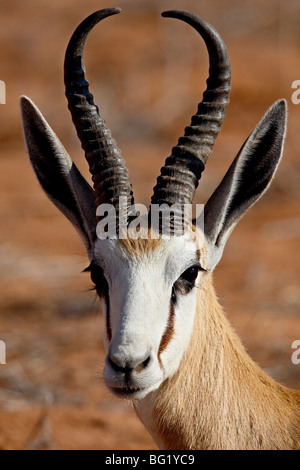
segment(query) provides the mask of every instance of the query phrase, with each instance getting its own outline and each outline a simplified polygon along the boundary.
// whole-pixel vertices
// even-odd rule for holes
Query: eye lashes
[[[103,272],[103,269],[98,265],[92,261],[91,264],[82,272],[89,272],[94,286],[92,290],[96,290],[97,294],[101,297],[106,296],[108,293],[108,284]]]
[[[172,290],[171,302],[175,305],[177,298],[176,294],[187,295],[195,286],[195,282],[197,278],[199,271],[206,271],[198,262],[192,266],[184,271],[174,284]]]

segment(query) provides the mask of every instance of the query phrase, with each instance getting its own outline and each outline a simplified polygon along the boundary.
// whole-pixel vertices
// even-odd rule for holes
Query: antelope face
[[[148,237],[135,239],[131,236],[128,210],[134,203],[128,170],[117,146],[93,102],[84,73],[83,50],[88,33],[100,21],[108,16],[119,13],[120,9],[106,9],[93,14],[84,20],[75,31],[67,48],[65,60],[65,86],[70,111],[87,160],[94,185],[93,189],[79,172],[56,135],[33,103],[24,96],[21,101],[24,132],[29,157],[38,179],[47,195],[72,223],[84,242],[90,261],[89,271],[102,302],[106,321],[104,340],[107,352],[104,374],[106,386],[116,395],[129,398],[142,398],[174,374],[187,347],[192,331],[197,299],[203,292],[205,271],[212,271],[220,259],[227,239],[239,219],[263,193],[269,185],[281,157],[286,125],[286,103],[282,100],[273,105],[244,144],[222,181],[205,206],[204,215],[204,233],[188,229],[181,237],[162,238],[163,224],[152,228],[152,216],[149,230],[158,230],[159,239]],[[170,208],[177,204],[181,209],[192,203],[196,188],[221,126],[229,100],[231,70],[227,50],[220,36],[209,24],[195,15],[180,11],[171,11],[162,15],[181,19],[195,28],[205,41],[209,53],[210,71],[206,90],[196,113],[162,168],[152,197],[149,215],[153,215],[154,207],[165,205]],[[98,209],[108,205],[115,210],[116,226],[128,228],[128,237],[123,240],[118,232],[112,239],[98,239],[97,224],[104,219]]]
[[[93,262],[90,267],[91,277],[101,298],[106,322],[104,342],[107,350],[104,373],[104,379],[107,386],[113,393],[124,398],[141,398],[151,391],[157,389],[163,381],[176,371],[189,341],[193,324],[197,292],[204,270],[202,264],[200,243],[186,235],[179,238],[161,240],[99,240],[95,253],[97,263]]]

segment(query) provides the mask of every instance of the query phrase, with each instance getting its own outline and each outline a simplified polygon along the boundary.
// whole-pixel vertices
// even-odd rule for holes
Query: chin
[[[149,393],[154,391],[158,389],[160,387],[161,383],[161,382],[145,387],[137,388],[139,387],[113,387],[109,385],[106,385],[109,391],[114,395],[119,398],[129,400],[140,400],[146,397]]]

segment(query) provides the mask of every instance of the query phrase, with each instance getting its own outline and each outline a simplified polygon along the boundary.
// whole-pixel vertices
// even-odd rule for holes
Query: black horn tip
[[[183,10],[167,10],[161,13],[162,18],[163,17],[168,17],[181,18],[182,16],[186,16],[195,17],[196,15]]]
[[[112,7],[114,8],[107,8],[98,10],[93,13],[86,18],[98,17],[103,18],[104,18],[108,16],[112,16],[112,15],[120,13],[122,11],[121,8],[117,7]]]
[[[110,16],[120,13],[122,10],[119,8],[106,8],[95,12],[84,19],[76,29],[73,34],[68,45],[65,58],[65,66],[75,57],[83,54],[83,49],[85,41],[89,33],[94,27],[98,23],[102,20]]]
[[[99,10],[95,12],[91,15],[89,16],[93,16],[94,15],[104,17],[109,16],[120,13],[122,10],[122,9],[118,7],[114,7],[112,8],[108,8]]]
[[[162,17],[179,19],[188,23],[193,24],[198,23],[207,24],[207,22],[197,15],[186,11],[184,10],[166,10],[168,11],[164,11],[161,15]]]
[[[226,66],[230,66],[230,62],[225,44],[219,34],[212,25],[197,15],[183,10],[169,10],[162,13],[162,17],[174,18],[178,19],[192,26],[203,38],[205,42],[209,52],[209,54],[211,50],[213,53],[212,61],[215,62],[216,61]]]
[[[103,19],[107,18],[108,17],[119,13],[122,11],[121,8],[109,8],[103,9],[96,11],[85,18],[79,26],[78,28],[87,29],[91,28]]]

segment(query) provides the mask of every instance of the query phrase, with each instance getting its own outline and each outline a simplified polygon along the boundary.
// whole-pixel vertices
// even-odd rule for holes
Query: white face
[[[91,269],[91,275],[102,301],[106,322],[106,328],[104,341],[107,352],[104,371],[104,381],[109,390],[116,395],[123,398],[140,399],[159,387],[163,381],[174,374],[187,347],[192,330],[196,305],[197,287],[203,274],[202,264],[203,243],[194,236],[185,235],[184,237],[165,240],[142,240],[132,241],[98,240],[96,244],[93,263]]]

